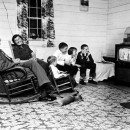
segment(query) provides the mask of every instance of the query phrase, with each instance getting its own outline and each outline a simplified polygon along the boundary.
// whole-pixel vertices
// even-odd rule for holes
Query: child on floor
[[[81,80],[80,78],[80,84],[84,85],[87,83],[84,82],[86,78],[86,70],[89,69],[90,69],[89,79],[88,82],[90,83],[94,83],[94,84],[98,83],[93,80],[96,75],[95,70],[96,72],[96,64],[95,64],[91,54],[89,51],[89,49],[88,45],[84,44],[82,45],[81,46],[81,50],[78,54],[76,61],[76,65],[77,64],[81,65],[80,70],[80,76]]]
[[[59,48],[54,54],[54,55],[57,59],[57,68],[62,71],[67,71],[72,77],[77,73],[77,69],[75,69],[75,67],[71,65],[70,61],[68,59],[68,45],[66,43],[62,42],[59,44]]]

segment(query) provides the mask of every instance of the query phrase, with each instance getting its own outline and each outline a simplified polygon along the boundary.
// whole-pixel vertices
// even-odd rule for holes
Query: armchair
[[[0,74],[0,85],[1,89],[0,90],[0,94],[6,96],[8,100],[6,101],[0,101],[0,103],[5,103],[14,104],[19,103],[28,102],[34,99],[39,97],[40,95],[38,93],[38,87],[36,81],[37,83],[37,81],[33,73],[30,73],[28,77],[28,73],[27,75],[28,68],[24,68],[19,66],[14,66],[16,67],[13,67],[4,71],[1,71]],[[17,96],[21,94],[23,94],[31,90],[32,90],[33,90],[33,95],[30,95],[25,98],[27,99],[23,99],[19,101],[20,100],[16,101],[12,101],[12,98]]]

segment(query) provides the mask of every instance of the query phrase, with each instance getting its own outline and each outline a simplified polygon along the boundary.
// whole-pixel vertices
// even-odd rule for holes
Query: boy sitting
[[[62,71],[67,71],[70,75],[70,76],[74,77],[75,76],[77,72],[77,67],[75,70],[75,66],[72,66],[70,60],[68,58],[68,45],[66,43],[62,42],[59,44],[59,48],[54,54],[54,55],[57,59],[57,68]]]
[[[54,56],[49,56],[47,60],[48,63],[51,68],[52,72],[54,76],[54,78],[58,78],[62,76],[65,76],[66,78],[67,74],[63,71],[58,70],[57,66],[56,68],[57,62],[57,58]]]
[[[85,85],[87,84],[83,81],[86,79],[86,69],[90,69],[89,79],[88,82],[90,83],[94,83],[94,84],[98,83],[94,81],[93,80],[96,75],[95,70],[96,72],[96,64],[95,64],[91,54],[90,54],[88,45],[84,44],[82,45],[81,46],[81,50],[78,54],[76,61],[76,65],[77,64],[81,65],[80,70],[80,76],[81,80],[80,78],[80,84]]]
[[[65,72],[67,71],[61,71],[56,67],[57,65],[57,58],[54,56],[49,56],[47,60],[48,63],[51,69],[54,76],[54,78],[57,78],[55,79],[62,77],[62,76],[65,77],[69,75]],[[73,85],[73,87],[76,87],[77,83],[76,85],[76,82],[74,78],[70,76],[71,81]]]

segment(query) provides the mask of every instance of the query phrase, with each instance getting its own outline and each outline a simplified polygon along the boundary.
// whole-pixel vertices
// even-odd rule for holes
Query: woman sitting
[[[38,62],[46,72],[48,76],[49,72],[49,68],[47,63],[42,60],[41,60],[37,58],[36,59],[36,54],[32,51],[28,45],[29,44],[24,44],[23,39],[19,34],[15,34],[12,38],[12,42],[15,43],[11,46],[13,46],[13,50],[14,56],[15,58],[19,58],[20,60],[24,62],[30,60],[34,60]]]

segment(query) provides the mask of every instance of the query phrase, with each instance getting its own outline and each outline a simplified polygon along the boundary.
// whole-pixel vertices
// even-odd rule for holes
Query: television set
[[[121,81],[128,82],[130,85],[130,44],[125,44],[121,43],[123,44],[116,44],[115,47],[115,77],[116,81]]]
[[[116,48],[115,52],[116,54],[115,55],[116,61],[120,62],[124,63],[123,62],[127,64],[128,63],[130,63],[130,44],[116,44],[116,46],[115,50]]]

